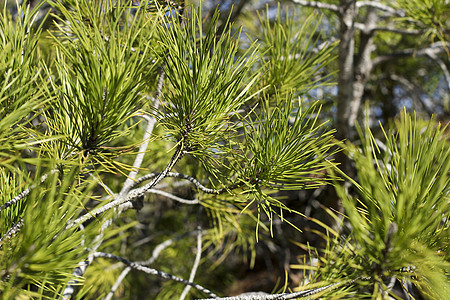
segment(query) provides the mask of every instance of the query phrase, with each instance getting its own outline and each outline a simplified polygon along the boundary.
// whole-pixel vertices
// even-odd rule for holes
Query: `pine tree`
[[[333,63],[336,43],[320,43],[317,15],[312,13],[298,28],[294,14],[279,7],[275,18],[268,9],[259,15],[260,39],[245,34],[217,10],[206,23],[200,8],[178,1],[156,1],[142,4],[132,1],[48,1],[31,9],[19,5],[14,19],[5,5],[0,18],[0,192],[0,294],[6,299],[25,297],[34,298],[84,299],[121,297],[128,298],[219,298],[216,294],[225,292],[226,258],[240,252],[254,265],[257,256],[256,245],[271,239],[281,221],[301,231],[287,216],[303,214],[286,204],[279,191],[315,189],[334,184],[345,210],[341,215],[329,210],[341,227],[328,227],[322,220],[308,218],[322,227],[326,248],[297,244],[308,252],[304,264],[291,266],[305,271],[302,285],[292,292],[245,294],[232,299],[276,299],[354,297],[362,298],[413,297],[444,298],[448,293],[449,185],[450,153],[446,128],[433,120],[424,122],[406,113],[380,138],[374,136],[367,125],[360,130],[361,147],[335,140],[333,127],[322,118],[320,103],[311,100],[311,90],[329,84],[330,75],[323,70]],[[357,177],[350,177],[338,169],[332,158],[341,150],[356,163]],[[53,8],[40,23],[36,23],[44,5]],[[342,183],[344,178],[354,185],[349,191]]]

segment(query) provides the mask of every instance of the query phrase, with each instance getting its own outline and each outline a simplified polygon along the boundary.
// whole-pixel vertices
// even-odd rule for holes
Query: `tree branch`
[[[406,15],[404,11],[399,9],[396,9],[390,6],[381,3],[376,1],[358,1],[357,3],[356,1],[356,6],[358,9],[362,7],[372,7],[388,13],[392,15],[396,15],[401,17],[405,17]]]
[[[356,8],[358,9],[362,7],[373,7],[390,14],[402,17],[405,17],[406,15],[404,11],[399,9],[396,9],[387,5],[374,1],[357,1],[356,4]],[[337,13],[341,13],[341,8],[337,5],[326,3],[315,1],[293,0],[290,1],[296,4],[307,7],[322,9],[326,9]]]
[[[450,72],[445,63],[432,51],[425,51],[425,54],[428,56],[439,65],[444,74],[444,76],[447,82],[447,87],[450,92]]]
[[[126,180],[120,193],[121,197],[122,196],[126,195],[131,188],[136,177],[138,173],[140,167],[143,161],[150,139],[150,137],[153,131],[156,120],[149,116],[145,115],[143,116],[147,121],[147,125],[142,141],[143,141],[139,148],[139,152],[136,156],[135,160],[133,164],[133,169],[128,176]],[[163,67],[159,67],[158,74],[159,72],[158,78],[156,92],[153,98],[154,108],[157,109],[159,103],[158,98],[160,97],[162,90],[164,78],[164,71]]]
[[[180,203],[192,205],[200,203],[198,199],[191,199],[193,200],[181,198],[164,191],[159,190],[155,189],[151,189],[146,192],[149,193],[158,194],[166,197],[172,200],[176,201]]]
[[[388,54],[379,56],[373,59],[373,65],[375,66],[390,60],[407,57],[417,56],[430,55],[436,55],[445,52],[446,48],[450,47],[450,42],[437,42],[432,44],[428,47],[420,49],[406,49]]]
[[[340,12],[340,8],[337,5],[331,4],[315,1],[294,0],[290,0],[295,4],[296,4],[307,7],[322,9],[326,9],[331,11],[339,13]]]
[[[105,296],[104,300],[111,300],[114,295],[115,292],[127,275],[131,270],[132,268],[128,266],[121,272],[121,273],[116,280],[108,294]]]
[[[203,192],[205,193],[212,194],[222,194],[228,191],[233,190],[242,186],[243,184],[244,183],[240,182],[231,185],[220,189],[216,189],[208,188],[201,184],[198,180],[191,176],[179,173],[169,172],[168,172],[165,177],[171,177],[184,179],[189,181],[192,183]],[[141,177],[135,181],[136,185],[152,178],[159,175],[157,174],[159,173],[151,173]]]
[[[198,210],[197,217],[197,244],[196,255],[194,263],[192,267],[190,275],[188,281],[193,282],[194,281],[197,270],[200,263],[202,251],[202,229],[200,219],[202,210],[202,206],[200,206]],[[184,300],[188,293],[191,288],[191,286],[186,284],[185,288],[180,296],[179,300]]]
[[[375,31],[382,31],[396,33],[404,35],[419,35],[425,32],[421,30],[405,29],[396,28],[392,26],[387,26],[385,27],[375,27],[370,29],[370,30]],[[356,29],[363,31],[367,31],[369,30],[365,24],[359,23],[355,23],[354,25]]]
[[[200,285],[186,280],[168,273],[144,266],[135,262],[132,262],[119,256],[114,255],[109,253],[99,252],[95,252],[93,257],[100,257],[114,259],[119,261],[125,264],[134,269],[144,272],[148,274],[155,275],[163,279],[171,280],[177,282],[183,283],[183,284],[191,286],[215,299],[218,297],[214,293]]]
[[[422,96],[425,93],[419,85],[415,84],[404,77],[396,75],[397,74],[391,74],[390,77],[393,80],[398,82],[405,87],[406,90],[414,103],[418,104],[423,107],[422,108],[430,117],[432,116],[434,111],[427,106]]]
[[[320,293],[320,292],[333,289],[343,285],[343,283],[336,283],[332,284],[319,288],[313,289],[292,293],[272,294],[268,294],[264,295],[261,293],[246,293],[241,295],[230,297],[217,298],[213,298],[203,299],[204,300],[284,300],[293,299],[312,296],[312,295]],[[347,285],[350,283],[346,284]]]
[[[0,211],[1,211],[16,204],[21,200],[27,196],[36,186],[35,183],[28,188],[23,191],[18,195],[13,198],[0,206]],[[56,168],[55,170],[50,171],[49,174],[45,174],[42,177],[41,175],[40,183],[43,183],[48,177],[48,175],[57,172]]]
[[[139,152],[135,159],[133,166],[134,170],[130,172],[129,176],[125,182],[121,191],[116,200],[109,203],[110,206],[114,201],[118,205],[113,205],[108,209],[104,209],[104,206],[97,209],[98,214],[97,215],[109,209],[117,207],[116,217],[126,210],[135,207],[136,203],[132,200],[138,200],[143,197],[144,193],[137,195],[133,198],[122,202],[126,195],[133,185],[133,182],[142,163],[147,148],[149,143],[150,136],[153,130],[155,124],[155,120],[149,117],[146,130],[144,134],[143,141],[140,147]],[[105,229],[111,225],[113,221],[112,219],[107,219],[102,225],[102,232],[96,237],[95,241],[97,242],[91,250],[91,253],[97,250],[102,243],[103,233]],[[82,276],[93,259],[91,254],[89,254],[88,258],[85,262],[80,262],[78,267],[75,269],[73,274],[77,276]],[[161,93],[164,77],[164,72],[163,67],[160,66],[156,93],[153,99],[157,106],[158,102],[155,100]],[[69,299],[75,291],[77,281],[69,282],[63,292],[63,299]],[[76,225],[82,225],[82,219],[89,220],[91,215],[92,214],[88,213],[71,223],[67,224],[66,229],[70,228]],[[154,181],[154,185],[164,178],[162,177],[157,177]],[[166,167],[172,168],[176,162],[174,162],[172,157],[171,163]],[[112,191],[108,192],[113,195]]]
[[[192,235],[193,233],[194,232],[189,232],[174,238],[165,241],[156,246],[152,253],[152,255],[148,260],[139,262],[135,262],[137,263],[144,266],[152,264],[158,257],[161,252],[165,249],[172,245],[174,241],[178,240],[188,235]],[[116,280],[110,291],[104,299],[107,300],[111,300],[114,295],[115,292],[120,285],[123,280],[132,268],[128,265],[121,273],[119,276]]]
[[[118,196],[115,200],[88,213],[80,217],[74,221],[67,224],[66,229],[68,229],[79,224],[81,224],[90,219],[96,217],[101,214],[111,209],[119,206],[127,202],[130,202],[135,199],[143,195],[157,184],[166,177],[166,176],[178,161],[183,157],[185,153],[180,144],[177,148],[169,163],[163,172],[159,173],[151,182],[144,186],[140,188],[133,190],[128,193],[126,197]]]
[[[18,233],[23,225],[23,220],[20,216],[19,219],[11,228],[10,227],[7,231],[1,238],[0,236],[0,250],[1,248],[3,243],[5,239],[9,239],[13,236]]]
[[[0,207],[0,211],[1,211],[16,204],[21,200],[26,197],[35,186],[36,185],[32,185],[31,187],[26,189],[18,195],[13,198],[2,205]]]
[[[164,178],[167,173],[171,170],[176,163],[185,154],[179,145],[165,170],[157,175],[153,181],[142,188],[131,191],[126,197],[118,196],[117,199],[111,202],[106,205],[96,209],[92,213],[87,213],[74,221],[66,225],[66,229],[70,229],[74,226],[83,224],[86,221],[103,213],[112,208],[119,207],[118,214],[123,211],[132,207],[133,207],[133,200],[143,196],[145,192],[153,187]],[[75,270],[73,274],[77,276],[82,276],[92,261],[92,254],[90,254],[87,260],[79,263],[79,265]],[[75,290],[76,282],[69,282],[63,292],[63,299],[69,299]],[[101,245],[103,233],[99,234],[94,241],[98,242],[92,249],[94,251]],[[112,224],[112,219],[107,219],[102,225],[102,231]]]

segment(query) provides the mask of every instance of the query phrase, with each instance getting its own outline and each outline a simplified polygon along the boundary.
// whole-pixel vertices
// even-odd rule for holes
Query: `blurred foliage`
[[[388,296],[395,297],[394,284],[400,285],[406,294],[412,294],[412,290],[406,288],[406,283],[412,282],[427,299],[445,299],[449,292],[450,287],[447,276],[450,270],[449,251],[449,231],[450,151],[447,128],[432,120],[427,123],[422,122],[404,112],[391,130],[385,132],[383,142],[373,136],[367,125],[361,134],[362,144],[361,148],[348,144],[347,151],[355,161],[358,172],[358,182],[349,178],[353,183],[358,195],[354,197],[349,195],[345,188],[339,184],[336,188],[345,208],[344,217],[341,221],[342,232],[328,228],[329,237],[327,247],[318,258],[318,263],[312,266],[299,265],[294,267],[310,269],[314,271],[313,282],[340,282],[347,280],[354,280],[348,289],[332,293],[330,297],[349,296],[355,293],[361,298],[384,298]],[[320,252],[310,249],[312,256]]]

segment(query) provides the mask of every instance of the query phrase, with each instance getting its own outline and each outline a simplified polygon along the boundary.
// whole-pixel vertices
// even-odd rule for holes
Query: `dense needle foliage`
[[[323,70],[333,64],[336,43],[321,42],[317,14],[309,15],[299,27],[294,14],[279,7],[274,17],[269,9],[259,14],[259,37],[235,26],[217,10],[206,23],[200,8],[177,1],[158,1],[140,4],[136,1],[44,1],[32,9],[20,5],[14,18],[4,4],[0,18],[0,293],[2,298],[87,299],[121,297],[173,299],[217,297],[215,292],[225,293],[231,275],[225,260],[229,257],[255,265],[258,243],[273,247],[274,227],[286,223],[301,234],[301,228],[286,215],[302,216],[322,227],[318,233],[325,242],[323,247],[288,241],[299,246],[299,253],[306,253],[304,263],[290,266],[304,271],[300,285],[288,293],[284,287],[278,299],[351,297],[379,299],[418,295],[431,299],[444,299],[449,293],[449,229],[450,155],[448,128],[433,120],[425,122],[404,112],[390,129],[381,128],[382,135],[374,135],[367,124],[360,131],[360,145],[335,140],[332,120],[322,117],[321,104],[313,99],[313,90],[330,84],[331,74]],[[312,218],[293,208],[280,192],[319,189],[334,185],[344,210],[328,211],[333,223]],[[334,155],[342,150],[353,160],[358,176],[350,178],[334,163]],[[43,7],[52,7],[45,21],[35,22]]]

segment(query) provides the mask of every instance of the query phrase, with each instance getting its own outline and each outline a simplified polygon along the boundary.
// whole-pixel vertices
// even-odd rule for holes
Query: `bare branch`
[[[90,254],[86,260],[79,262],[77,267],[76,267],[72,273],[73,276],[81,278],[84,274],[85,273],[87,268],[92,262],[94,258],[92,254]],[[78,280],[72,280],[67,283],[67,285],[64,290],[60,299],[67,300],[65,299],[70,299],[79,283]]]
[[[18,233],[23,225],[23,219],[20,217],[18,221],[10,228],[7,231],[1,238],[0,236],[0,249],[5,239],[9,239]]]
[[[395,16],[405,17],[406,15],[404,11],[400,9],[396,9],[390,6],[380,3],[376,1],[357,1],[356,4],[356,8],[358,9],[362,7],[371,7],[376,8],[391,15],[397,15]],[[337,13],[341,13],[341,8],[337,5],[326,3],[315,1],[293,0],[290,1],[296,4],[307,7],[322,9],[326,9]]]
[[[111,300],[114,295],[115,292],[120,285],[123,280],[125,279],[126,275],[130,272],[132,268],[128,266],[121,272],[121,273],[116,280],[114,284],[109,292],[105,297],[104,300]]]
[[[190,231],[192,232],[185,233],[174,238],[166,240],[155,247],[152,253],[152,255],[148,260],[137,262],[135,262],[139,264],[145,266],[152,264],[158,257],[163,250],[167,248],[171,245],[176,241],[181,239],[187,236],[191,236],[196,232],[194,231]],[[116,281],[110,291],[104,299],[109,300],[113,297],[115,292],[120,285],[123,280],[132,268],[128,266],[122,272],[116,280]]]
[[[392,15],[396,15],[401,17],[405,17],[406,15],[404,11],[400,9],[396,9],[390,6],[381,3],[376,1],[358,1],[357,3],[356,1],[356,6],[358,9],[362,7],[372,7],[388,13]]]
[[[153,131],[156,120],[149,116],[145,115],[143,116],[147,121],[147,125],[142,141],[142,143],[139,148],[139,152],[137,155],[133,164],[133,169],[128,176],[126,180],[120,193],[121,197],[122,196],[126,195],[131,188],[136,177],[138,173],[140,167],[142,163],[150,140],[150,137]],[[160,97],[163,85],[164,77],[164,71],[163,67],[159,67],[159,73],[158,77],[156,93],[152,100],[154,104],[155,109],[157,109],[159,103],[158,98]]]
[[[0,211],[1,211],[16,204],[21,200],[26,197],[35,186],[34,185],[29,188],[26,189],[18,195],[13,198],[2,205],[0,207]]]
[[[23,191],[12,199],[8,201],[0,206],[0,211],[1,211],[16,204],[21,200],[27,196],[28,194],[37,186],[33,184],[28,188]],[[47,179],[48,175],[57,172],[57,170],[53,170],[48,173],[50,174],[45,174],[42,176],[41,177],[40,182],[42,183]]]
[[[297,4],[302,6],[315,8],[322,9],[326,9],[335,12],[340,12],[340,10],[338,6],[333,4],[330,4],[316,1],[312,1],[294,0],[290,0],[295,4]]]
[[[192,283],[194,281],[197,270],[200,263],[202,251],[202,231],[200,219],[201,215],[202,207],[201,205],[198,210],[197,219],[197,244],[196,255],[194,263],[191,270],[190,276],[188,280]],[[184,300],[192,286],[186,285],[185,288],[180,296],[179,300]]]
[[[198,204],[200,203],[198,199],[191,199],[193,200],[181,198],[164,191],[159,190],[155,189],[151,189],[146,192],[149,193],[158,194],[166,197],[180,203],[192,205],[194,204]]]
[[[436,55],[445,52],[448,47],[450,46],[450,42],[437,42],[432,44],[428,47],[420,49],[406,49],[388,54],[379,56],[373,59],[373,65],[375,66],[384,62],[391,60],[400,58],[417,56],[430,55]]]
[[[335,283],[319,288],[302,291],[293,293],[273,294],[255,293],[247,293],[240,295],[231,297],[215,298],[209,298],[203,300],[284,300],[300,298],[304,297],[308,297],[326,290],[330,290],[338,287],[344,285],[341,283]]]
[[[450,72],[445,63],[432,51],[425,51],[425,54],[428,56],[439,65],[444,74],[444,76],[447,82],[447,86],[449,91],[450,91]]]
[[[202,185],[199,181],[192,177],[184,174],[171,172],[167,174],[167,177],[172,177],[181,178],[187,180],[191,182],[195,185],[202,191],[206,193],[213,194],[222,194],[228,191],[230,191],[240,187],[243,185],[243,182],[239,182],[231,185],[230,186],[219,189],[214,189],[208,188]]]
[[[202,191],[209,194],[222,194],[228,191],[230,191],[240,187],[244,184],[240,182],[220,189],[216,189],[208,188],[201,184],[198,180],[191,176],[179,173],[169,172],[166,175],[166,177],[171,177],[184,179],[189,181]],[[159,174],[157,173],[151,173],[146,175],[145,175],[136,180],[136,184],[138,184],[146,180],[153,178]]]
[[[406,90],[413,101],[415,103],[421,106],[423,110],[427,112],[427,113],[430,117],[432,116],[434,111],[428,107],[423,98],[421,95],[425,94],[425,92],[419,85],[415,84],[409,80],[404,77],[396,75],[397,74],[392,74],[391,73],[390,78],[398,82],[405,87]]]
[[[376,27],[369,29],[363,24],[361,23],[355,23],[354,25],[356,29],[360,30],[365,32],[370,30],[373,31],[383,31],[401,34],[404,35],[419,35],[423,33],[424,32],[420,30],[406,29],[396,28],[392,26],[380,27]]]
[[[99,252],[95,252],[93,257],[98,257],[109,258],[117,260],[125,264],[134,269],[144,272],[148,274],[155,275],[161,278],[178,282],[191,286],[215,299],[215,298],[219,298],[214,293],[200,285],[186,280],[168,273],[144,266],[135,262],[132,262],[119,256],[114,255],[109,253]]]
[[[126,197],[119,196],[115,200],[88,213],[80,217],[74,221],[67,224],[66,229],[68,229],[79,224],[81,224],[90,219],[98,216],[111,209],[119,206],[127,202],[130,202],[139,197],[144,195],[147,191],[151,189],[163,179],[164,179],[177,162],[185,155],[184,151],[181,147],[181,145],[179,145],[176,150],[169,163],[163,172],[159,173],[151,182],[144,186],[140,188],[133,190],[128,193]]]
[[[111,202],[106,205],[96,209],[92,213],[87,213],[74,221],[67,224],[65,229],[69,229],[74,226],[81,225],[86,221],[103,213],[110,209],[118,207],[117,215],[126,210],[134,206],[133,201],[145,195],[145,192],[153,187],[160,182],[184,154],[182,147],[178,146],[171,160],[163,172],[159,173],[152,182],[141,188],[132,191],[125,197],[119,195],[116,200]],[[75,283],[69,282],[63,292],[63,299],[69,299],[75,290],[76,281]],[[82,274],[78,276],[82,276],[93,259],[88,258],[87,262],[79,268],[78,266],[74,272],[80,273]],[[91,249],[94,251],[102,244],[103,233],[97,236],[95,241],[99,242]],[[112,219],[107,219],[102,225],[102,232],[112,224]],[[84,262],[80,262],[81,265]]]

